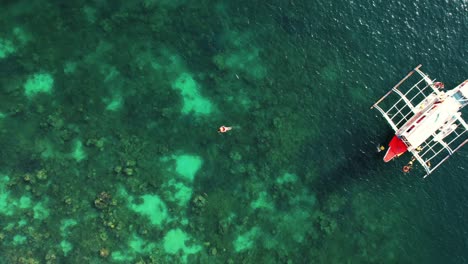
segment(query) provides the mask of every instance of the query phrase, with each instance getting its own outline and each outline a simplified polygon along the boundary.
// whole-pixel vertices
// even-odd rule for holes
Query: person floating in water
[[[224,133],[233,129],[233,127],[224,126],[224,125],[220,127],[219,126],[218,132],[223,133]]]
[[[413,156],[409,162],[408,163],[408,164],[403,167],[403,172],[407,173],[410,172],[410,171],[413,167],[414,161],[416,161],[416,158]]]
[[[380,152],[386,149],[385,148],[384,146],[379,144],[377,147],[377,152]]]

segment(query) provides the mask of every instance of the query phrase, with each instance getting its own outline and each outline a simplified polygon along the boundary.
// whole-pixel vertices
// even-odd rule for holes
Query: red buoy
[[[403,172],[408,173],[409,172],[411,168],[410,167],[406,165],[406,166],[403,167]]]

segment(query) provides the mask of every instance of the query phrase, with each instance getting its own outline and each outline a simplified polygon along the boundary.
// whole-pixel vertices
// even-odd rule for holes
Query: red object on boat
[[[386,153],[384,159],[385,162],[388,162],[394,158],[399,156],[406,152],[407,151],[407,147],[405,143],[399,138],[396,136],[394,136],[390,142],[389,144],[389,148]]]
[[[436,82],[435,81],[434,86],[439,89],[444,89],[444,84],[441,82]]]

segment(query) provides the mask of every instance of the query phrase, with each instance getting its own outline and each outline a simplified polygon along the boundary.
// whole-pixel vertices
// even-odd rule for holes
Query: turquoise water
[[[467,1],[393,1],[192,1],[182,0],[104,1],[3,1],[0,20],[0,263],[466,263],[468,258],[467,197],[467,172],[468,150],[464,148],[427,179],[420,179],[424,171],[415,169],[408,176],[399,172],[410,156],[385,165],[375,147],[392,136],[392,130],[370,106],[420,62],[425,72],[452,88],[467,78]],[[222,135],[216,131],[222,124],[234,129]]]

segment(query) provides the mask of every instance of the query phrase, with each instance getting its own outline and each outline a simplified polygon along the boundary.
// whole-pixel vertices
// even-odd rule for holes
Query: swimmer
[[[222,127],[219,127],[218,132],[223,133],[224,133],[233,129],[233,127],[224,126],[220,126]]]
[[[385,148],[383,145],[378,145],[377,148],[377,152],[380,152],[386,149]]]

